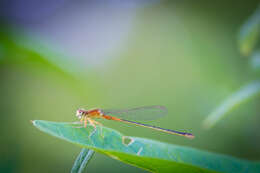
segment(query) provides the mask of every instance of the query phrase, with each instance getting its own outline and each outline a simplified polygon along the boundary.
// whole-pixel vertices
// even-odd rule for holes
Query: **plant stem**
[[[94,153],[94,151],[92,150],[88,150],[90,149],[83,148],[75,161],[73,166],[71,170],[71,173],[82,173],[84,170],[87,164],[88,164]]]

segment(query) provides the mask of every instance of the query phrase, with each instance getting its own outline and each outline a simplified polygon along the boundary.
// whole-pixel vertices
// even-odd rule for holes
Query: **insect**
[[[112,110],[106,109],[93,109],[89,110],[79,109],[77,110],[76,115],[80,120],[81,123],[84,123],[84,127],[86,127],[88,123],[94,127],[95,129],[97,124],[98,125],[102,125],[102,124],[92,119],[97,118],[102,118],[108,120],[112,120],[116,121],[135,125],[153,129],[156,130],[170,134],[172,134],[186,137],[191,139],[194,138],[193,134],[189,133],[172,130],[158,127],[133,121],[127,119],[142,120],[151,120],[159,118],[167,114],[167,110],[165,107],[161,106],[143,106],[145,107],[141,107],[129,109],[110,109]]]

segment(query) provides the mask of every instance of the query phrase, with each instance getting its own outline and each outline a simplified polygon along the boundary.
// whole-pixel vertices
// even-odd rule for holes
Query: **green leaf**
[[[255,50],[250,59],[250,65],[252,68],[253,69],[259,71],[260,69],[260,50],[257,50],[256,52]]]
[[[238,37],[238,41],[240,50],[242,54],[246,56],[250,55],[260,38],[260,6],[256,11],[245,23],[241,28]]]
[[[44,68],[49,68],[61,73],[73,79],[79,79],[82,77],[76,65],[74,59],[73,62],[69,61],[69,58],[64,58],[66,57],[64,54],[60,53],[56,50],[51,49],[51,47],[45,44],[41,44],[34,39],[30,37],[20,33],[19,31],[13,30],[10,28],[0,28],[0,65],[8,65],[12,64],[21,65],[21,67],[26,68],[25,64],[29,67],[33,67],[37,64]]]
[[[96,130],[91,126],[84,128],[75,128],[76,124],[70,123],[62,123],[36,120],[32,123],[42,131],[80,146],[100,152],[120,161],[142,168],[152,172],[204,172],[225,172],[234,173],[246,171],[247,172],[260,172],[260,164],[257,162],[250,162],[246,160],[242,160],[228,156],[216,154],[187,147],[173,145],[152,140],[136,137],[128,137],[124,136],[119,132],[109,128],[97,126]]]
[[[238,91],[234,93],[228,98],[219,106],[204,120],[203,125],[204,127],[209,128],[213,127],[216,123],[220,121],[222,118],[239,105],[247,101],[251,98],[258,95],[260,92],[260,83],[259,81],[255,81],[245,86]]]
[[[90,149],[83,148],[75,161],[71,171],[71,173],[82,173],[84,170],[87,164],[88,164],[94,153],[94,151],[92,150],[88,150]]]

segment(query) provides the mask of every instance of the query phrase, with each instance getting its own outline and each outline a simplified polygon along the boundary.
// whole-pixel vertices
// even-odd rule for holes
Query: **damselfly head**
[[[78,109],[76,112],[76,116],[80,119],[81,119],[84,113],[84,110],[82,109]]]

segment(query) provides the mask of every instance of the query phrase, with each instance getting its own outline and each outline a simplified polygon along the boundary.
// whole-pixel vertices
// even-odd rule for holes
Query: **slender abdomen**
[[[104,118],[108,120],[112,120],[119,121],[130,124],[134,124],[135,125],[149,128],[160,131],[171,134],[173,134],[186,137],[191,139],[195,137],[190,133],[176,131],[168,129],[158,127],[150,125],[137,122],[127,120],[123,119],[121,119],[107,115],[103,115],[103,119]]]

